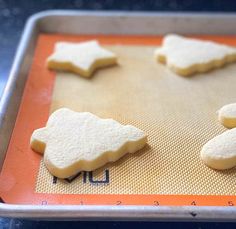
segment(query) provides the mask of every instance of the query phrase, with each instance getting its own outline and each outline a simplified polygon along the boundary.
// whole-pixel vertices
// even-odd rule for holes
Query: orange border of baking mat
[[[34,129],[44,126],[48,118],[55,77],[55,73],[48,70],[45,66],[45,59],[52,53],[55,42],[62,40],[67,41],[74,41],[78,42],[90,39],[96,39],[103,44],[115,44],[117,43],[125,45],[160,45],[161,41],[161,37],[153,36],[110,36],[96,35],[82,36],[60,35],[49,35],[43,34],[39,36],[33,62],[25,88],[17,118],[1,173],[0,180],[0,196],[6,203],[17,204],[83,204],[106,205],[175,205],[179,206],[186,205],[191,205],[208,206],[212,205],[219,206],[231,206],[236,204],[236,196],[221,196],[187,195],[111,195],[98,194],[96,195],[60,194],[49,194],[35,193],[35,185],[40,163],[41,155],[35,153],[30,149],[29,144],[30,137]],[[236,45],[236,39],[232,36],[198,36],[203,39],[209,39],[230,45]]]

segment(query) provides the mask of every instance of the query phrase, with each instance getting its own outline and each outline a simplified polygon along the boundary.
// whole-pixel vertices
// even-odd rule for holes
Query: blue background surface
[[[40,11],[51,9],[94,10],[109,10],[138,11],[162,11],[187,12],[191,11],[198,12],[236,12],[236,0],[163,0],[101,0],[97,1],[93,0],[24,0],[0,0],[0,95],[1,95],[7,80],[9,72],[21,33],[27,18],[31,15]],[[11,228],[63,228],[70,227],[70,229],[75,228],[84,228],[88,229],[92,228],[96,228],[100,229],[107,228],[146,228],[150,229],[155,228],[196,228],[200,229],[211,228],[236,228],[236,224],[232,223],[204,223],[158,222],[155,223],[151,222],[45,222],[24,220],[14,219],[0,218],[0,229]]]

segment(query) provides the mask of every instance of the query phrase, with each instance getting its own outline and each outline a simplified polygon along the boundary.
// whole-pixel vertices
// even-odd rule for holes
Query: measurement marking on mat
[[[120,201],[116,201],[116,205],[121,205],[123,203]]]
[[[197,205],[196,201],[193,201],[192,203],[191,201],[191,205],[196,206]]]
[[[53,176],[53,182],[51,183],[56,184],[57,182],[57,177]]]
[[[158,201],[154,201],[154,206],[159,206],[159,202]]]
[[[75,179],[81,175],[81,172],[80,172],[75,175],[69,178],[64,179],[69,183],[73,182]],[[83,173],[83,175],[84,175],[84,174]]]
[[[232,201],[228,201],[228,206],[234,206],[234,203]]]
[[[66,182],[71,183],[75,180],[82,175],[82,183],[84,184],[88,183],[92,185],[108,185],[110,183],[110,179],[109,170],[106,169],[104,172],[104,174],[103,178],[99,179],[95,179],[92,171],[90,172],[80,172],[73,176],[69,178],[64,179]],[[57,184],[58,178],[54,176],[53,176],[52,180],[52,184]]]
[[[88,173],[89,175],[88,174],[89,178],[89,182],[92,184],[108,184],[109,182],[109,170],[105,170],[105,179],[101,180],[94,180],[93,173],[92,171]]]
[[[47,205],[49,203],[45,200],[44,199],[41,203],[41,205]]]

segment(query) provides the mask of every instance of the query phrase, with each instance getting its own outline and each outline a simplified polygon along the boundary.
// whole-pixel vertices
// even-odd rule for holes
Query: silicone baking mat
[[[216,117],[216,112],[222,105],[236,101],[236,65],[230,65],[206,74],[200,74],[187,78],[179,76],[173,73],[164,65],[157,63],[153,57],[153,51],[161,42],[161,37],[93,36],[79,36],[49,35],[41,34],[38,41],[34,59],[25,90],[20,109],[0,178],[0,191],[2,199],[8,203],[55,204],[109,204],[118,205],[122,204],[145,205],[234,205],[236,190],[235,169],[222,172],[211,170],[202,163],[199,157],[199,153],[203,144],[216,135],[226,130],[219,124]],[[127,155],[117,162],[109,164],[93,172],[80,172],[73,178],[61,180],[49,174],[41,160],[41,156],[31,150],[29,146],[29,141],[32,131],[37,128],[44,126],[50,113],[61,107],[67,107],[77,111],[89,111],[103,118],[113,118],[124,124],[132,124],[148,133],[148,145],[142,150],[134,154]],[[97,71],[91,79],[86,79],[70,73],[57,73],[47,70],[45,66],[45,61],[52,51],[56,41],[80,41],[94,39],[98,39],[105,47],[119,55],[119,65]],[[203,39],[209,39],[232,45],[236,45],[235,37],[199,37]]]

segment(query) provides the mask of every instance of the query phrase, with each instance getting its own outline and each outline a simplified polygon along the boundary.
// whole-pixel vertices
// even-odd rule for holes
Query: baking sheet
[[[4,184],[1,189],[6,197],[6,188],[12,191],[21,185],[21,193],[17,192],[18,196],[13,201],[27,201],[34,202],[36,196],[40,198],[45,197],[43,201],[51,203],[76,203],[80,202],[91,204],[138,204],[153,205],[157,204],[174,205],[189,205],[193,203],[200,205],[227,205],[234,200],[235,188],[234,175],[235,169],[224,172],[217,172],[204,166],[199,159],[199,152],[203,144],[212,137],[225,130],[216,120],[215,111],[224,104],[235,101],[235,76],[236,69],[234,65],[206,74],[197,75],[190,78],[179,77],[172,73],[164,66],[155,62],[152,56],[154,47],[160,43],[160,37],[104,37],[99,39],[111,50],[115,51],[120,58],[118,66],[98,71],[91,80],[81,78],[72,74],[62,73],[57,74],[53,91],[54,73],[45,69],[44,62],[46,58],[52,50],[54,42],[61,39],[77,41],[89,39],[93,37],[79,37],[48,35],[40,35],[36,56],[26,90],[31,94],[37,92],[36,98],[25,95],[23,102],[27,103],[31,110],[24,109],[26,105],[22,104],[17,123],[23,128],[29,123],[31,130],[42,126],[46,122],[50,106],[52,111],[59,107],[66,106],[78,111],[90,111],[102,117],[111,117],[123,123],[132,124],[144,130],[149,136],[149,146],[136,154],[127,156],[116,163],[110,164],[91,174],[81,174],[71,182],[57,180],[50,175],[41,163],[39,169],[40,156],[31,151],[26,140],[26,135],[31,135],[29,130],[23,139],[14,140],[14,133],[7,155],[13,155],[12,151],[25,154],[34,162],[31,185],[26,181],[22,182],[22,175],[18,177],[20,183]],[[13,172],[11,163],[8,168],[5,162],[2,177],[15,179],[15,176],[9,176],[9,172]],[[30,199],[22,195],[30,191],[35,191]],[[214,37],[213,39],[227,43],[228,39]],[[23,187],[24,182],[32,187]],[[36,114],[30,120],[29,114]],[[46,83],[47,87],[37,85]],[[38,79],[39,75],[44,75],[40,78],[41,84]],[[76,194],[73,199],[71,194]]]

